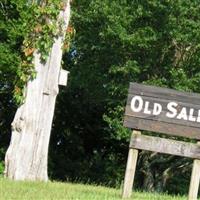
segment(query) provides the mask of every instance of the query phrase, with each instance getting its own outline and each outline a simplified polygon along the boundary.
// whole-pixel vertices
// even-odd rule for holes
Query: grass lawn
[[[121,200],[121,191],[117,189],[108,188],[99,186],[95,186],[78,184],[65,183],[53,182],[44,183],[40,182],[16,182],[3,179],[0,179],[0,200],[13,200],[11,199],[18,200]],[[133,192],[131,200],[186,200],[186,197],[181,197],[177,196],[175,197],[167,195],[161,194],[153,194],[149,193]]]

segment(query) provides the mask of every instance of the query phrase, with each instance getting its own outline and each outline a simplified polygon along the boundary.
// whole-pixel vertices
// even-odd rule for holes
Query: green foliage
[[[4,166],[2,162],[0,162],[0,177],[3,176],[4,168]]]
[[[73,5],[73,24],[76,29],[76,35],[73,44],[77,53],[76,57],[72,59],[70,54],[64,56],[66,68],[70,70],[70,80],[68,90],[59,97],[58,102],[51,146],[52,150],[51,155],[55,160],[57,154],[66,151],[68,163],[72,163],[70,170],[66,166],[66,177],[73,179],[76,173],[83,180],[87,179],[99,183],[115,185],[115,180],[121,180],[124,174],[123,170],[126,164],[129,137],[131,132],[123,127],[123,118],[129,82],[137,82],[177,89],[187,91],[200,92],[199,75],[200,56],[199,45],[200,7],[197,1],[180,0],[176,1],[146,1],[136,1],[96,0],[86,1],[74,0]],[[136,186],[148,190],[166,191],[173,192],[187,192],[186,186],[181,184],[189,182],[191,160],[187,161],[173,157],[158,155],[154,156],[148,153],[141,153],[139,165],[140,170],[136,179]],[[55,167],[51,176],[57,176]],[[101,175],[94,173],[101,169]],[[179,185],[177,191],[172,185]],[[112,165],[116,173],[112,173]],[[58,137],[61,132],[63,137]],[[68,135],[64,130],[68,129]],[[181,173],[176,173],[177,169]],[[58,178],[63,178],[59,174]]]
[[[4,148],[0,148],[0,177],[3,177],[4,171],[4,163],[3,158],[4,152]],[[1,140],[3,138],[2,136]]]
[[[20,104],[24,101],[24,90],[28,81],[35,78],[36,74],[35,67],[33,63],[33,54],[36,50],[40,53],[41,57],[41,62],[46,62],[55,38],[59,36],[63,28],[63,22],[58,20],[58,16],[61,9],[64,9],[66,5],[61,1],[61,2],[57,0],[38,3],[33,1],[31,4],[24,0],[17,1],[11,0],[5,0],[2,2],[1,17],[1,37],[3,41],[0,48],[2,52],[2,57],[6,56],[3,54],[10,54],[10,61],[12,58],[15,62],[13,67],[16,74],[14,93],[14,97],[17,103]],[[5,45],[7,45],[11,52],[4,52]],[[9,61],[7,57],[3,62],[8,65]],[[69,31],[67,35],[71,35]],[[17,54],[14,58],[13,54]],[[66,37],[69,39],[69,36]],[[6,43],[9,42],[9,45]]]
[[[1,1],[0,12],[0,63],[0,155],[1,171],[2,169],[2,162],[4,159],[6,149],[8,145],[10,134],[10,125],[13,119],[14,113],[16,108],[13,99],[13,93],[15,86],[17,78],[17,71],[19,70],[21,59],[20,47],[22,43],[23,39],[23,30],[19,21],[20,16],[19,15],[16,4],[12,1],[3,0]],[[19,3],[25,2],[19,0]]]

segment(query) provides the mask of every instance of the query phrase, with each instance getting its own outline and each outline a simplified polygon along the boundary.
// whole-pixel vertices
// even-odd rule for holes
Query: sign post
[[[200,94],[183,92],[170,89],[150,86],[134,83],[130,83],[129,91],[124,120],[124,126],[136,130],[146,130],[177,136],[200,140]],[[195,159],[194,162],[191,179],[189,194],[189,200],[196,200],[198,192],[200,177],[200,143],[197,144],[169,139],[157,137],[148,136],[134,133],[140,133],[140,131],[133,131],[130,142],[128,158],[122,197],[127,198],[131,196],[132,189],[138,154],[138,149],[162,153],[187,157]]]
[[[190,182],[190,186],[189,191],[188,200],[196,200],[198,195],[199,184],[200,180],[200,160],[196,159],[195,158],[193,165],[192,173]],[[198,142],[198,145],[200,145],[200,142]]]
[[[127,163],[125,175],[124,184],[123,195],[122,193],[123,198],[129,198],[131,196],[132,190],[134,179],[136,168],[137,161],[138,157],[138,151],[137,149],[129,148],[128,158]],[[132,137],[134,137],[135,135],[139,135],[142,133],[139,131],[133,131],[132,133]]]

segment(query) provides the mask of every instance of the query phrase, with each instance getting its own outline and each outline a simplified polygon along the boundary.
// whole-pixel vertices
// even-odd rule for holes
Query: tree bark
[[[42,63],[38,51],[35,51],[34,56],[34,63],[37,74],[36,78],[34,80],[27,83],[27,87],[25,103],[18,108],[12,126],[12,133],[10,145],[6,153],[5,160],[5,176],[14,180],[34,180],[47,181],[48,179],[47,167],[48,153],[49,142],[51,129],[54,112],[56,97],[59,91],[58,85],[60,69],[61,69],[62,50],[62,46],[66,30],[68,26],[70,15],[70,0],[66,0],[66,5],[65,9],[61,10],[58,19],[64,22],[62,33],[55,40],[48,58],[45,64]]]

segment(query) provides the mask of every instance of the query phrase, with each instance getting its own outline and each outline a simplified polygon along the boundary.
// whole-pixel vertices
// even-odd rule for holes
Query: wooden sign
[[[137,161],[138,155],[138,150],[144,150],[186,157],[195,159],[194,161],[190,185],[188,200],[196,200],[197,197],[200,179],[200,143],[197,144],[186,142],[163,138],[141,135],[140,130],[145,130],[159,132],[172,135],[187,137],[195,139],[200,139],[200,94],[182,92],[170,89],[151,86],[144,85],[135,83],[131,83],[130,85],[124,120],[124,126],[130,128],[135,129],[131,137],[127,164],[124,183],[122,198],[129,198],[131,195]]]
[[[144,85],[135,83],[131,83],[130,85],[125,115],[124,122],[124,126],[135,129],[152,131],[191,138],[200,139],[200,95],[195,93],[182,92],[170,89]]]

